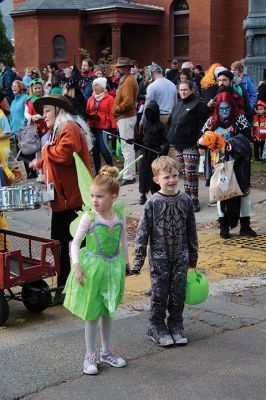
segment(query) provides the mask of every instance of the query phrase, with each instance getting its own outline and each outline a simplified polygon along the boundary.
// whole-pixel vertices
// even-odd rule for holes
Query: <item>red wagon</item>
[[[4,324],[8,318],[9,314],[9,310],[8,301],[12,299],[22,301],[27,309],[33,313],[37,313],[41,312],[47,308],[51,302],[51,291],[55,290],[50,288],[44,279],[58,274],[60,270],[60,243],[56,240],[48,239],[17,232],[2,230],[0,228],[0,325]],[[21,287],[16,293],[11,289],[15,287]]]

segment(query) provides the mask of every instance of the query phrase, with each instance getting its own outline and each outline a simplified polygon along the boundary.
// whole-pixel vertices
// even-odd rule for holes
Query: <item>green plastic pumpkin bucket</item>
[[[191,305],[195,305],[203,303],[208,297],[209,287],[208,281],[204,275],[196,271],[189,271],[187,275],[187,282],[186,293],[185,304]]]

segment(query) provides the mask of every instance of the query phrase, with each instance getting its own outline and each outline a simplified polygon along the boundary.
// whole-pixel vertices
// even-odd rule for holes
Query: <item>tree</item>
[[[101,55],[97,63],[105,73],[105,74],[109,75],[109,74],[111,71],[111,67],[113,64],[113,56],[114,55],[110,54],[111,49],[109,46],[101,51]]]
[[[0,9],[0,58],[4,59],[8,65],[11,65],[13,62],[14,47],[9,39],[6,34],[6,28],[3,22],[2,13]]]

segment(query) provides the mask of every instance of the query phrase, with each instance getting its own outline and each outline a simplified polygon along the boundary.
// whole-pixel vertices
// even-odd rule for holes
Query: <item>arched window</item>
[[[188,4],[186,0],[176,0],[173,5],[173,54],[174,58],[179,58],[184,59],[189,58],[189,8]]]
[[[55,36],[53,40],[53,47],[54,59],[57,61],[65,61],[66,59],[66,42],[64,37],[60,35],[56,36]]]

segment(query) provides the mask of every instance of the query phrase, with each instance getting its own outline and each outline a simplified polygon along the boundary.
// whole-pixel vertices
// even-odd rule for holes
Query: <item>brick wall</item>
[[[15,62],[16,68],[22,75],[26,67],[39,67],[39,58],[38,23],[36,16],[26,16],[22,17],[18,17],[14,18],[14,30],[15,52]]]
[[[202,64],[206,70],[212,62],[220,62],[229,67],[232,61],[243,58],[245,54],[245,46],[244,33],[242,29],[242,23],[248,12],[248,0],[187,0],[189,5],[189,27],[190,31],[189,56],[192,62]],[[15,17],[15,48],[16,66],[19,71],[30,64],[43,68],[53,58],[52,43],[54,35],[63,35],[67,43],[67,59],[65,63],[61,63],[62,68],[72,64],[74,55],[76,55],[76,63],[80,65],[79,47],[87,48],[92,58],[96,61],[99,53],[97,46],[100,36],[105,29],[112,29],[107,25],[92,25],[83,29],[82,17],[78,15],[59,15],[53,16],[48,15]],[[141,66],[148,64],[152,61],[158,62],[162,67],[167,67],[174,56],[172,46],[172,8],[173,2],[169,0],[137,0],[141,3],[152,4],[164,7],[165,11],[162,17],[162,26],[143,26],[124,23],[122,29],[122,36],[121,55],[136,59]],[[23,1],[14,0],[14,4],[22,3]],[[28,50],[29,37],[31,51]]]
[[[32,16],[14,17],[15,37],[15,56],[16,68],[20,71],[24,71],[25,67],[30,66],[40,67],[41,72],[48,62],[54,60],[53,49],[53,38],[57,35],[63,35],[66,41],[66,58],[65,62],[59,62],[59,65],[64,68],[65,67],[73,64],[74,56],[78,66],[80,63],[80,57],[79,52],[81,32],[80,21],[80,17],[71,15],[67,16],[63,15],[51,16],[38,16],[34,15]]]

